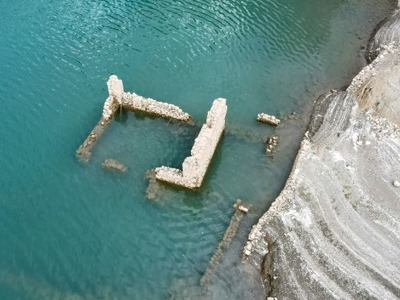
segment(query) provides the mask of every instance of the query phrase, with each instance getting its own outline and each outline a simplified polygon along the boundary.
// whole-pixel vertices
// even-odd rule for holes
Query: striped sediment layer
[[[371,61],[376,58],[376,57],[381,51],[383,46],[391,44],[395,44],[399,45],[400,39],[399,25],[400,21],[400,16],[399,3],[397,9],[392,16],[388,17],[377,30],[372,37],[368,46],[368,57]]]
[[[249,236],[246,259],[261,271],[268,296],[280,299],[398,299],[400,292],[400,192],[399,184],[400,176],[400,53],[398,45],[400,29],[398,11],[377,32],[370,45],[376,59],[356,76],[350,86],[345,91],[332,91],[321,96],[317,101],[309,128],[303,141],[286,186],[270,208],[253,228]]]

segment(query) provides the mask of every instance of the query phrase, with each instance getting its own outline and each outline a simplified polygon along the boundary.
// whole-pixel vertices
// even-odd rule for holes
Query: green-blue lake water
[[[240,197],[250,209],[230,250],[216,273],[209,293],[201,295],[206,299],[249,299],[255,295],[241,280],[238,269],[243,242],[251,227],[267,208],[283,187],[307,121],[306,116],[314,96],[328,88],[341,88],[364,65],[362,46],[374,27],[388,12],[387,8],[392,1],[322,0],[275,0],[184,0],[81,1],[21,0],[16,1],[0,1],[0,230],[0,299],[189,299],[200,292],[198,285],[234,211],[231,205]],[[192,192],[166,187],[157,200],[149,201],[144,197],[148,182],[144,177],[147,170],[163,165],[179,167],[187,155],[214,99],[220,97],[227,98],[228,110],[226,131],[200,192]],[[87,165],[76,160],[75,151],[99,119],[107,94],[106,79],[116,73],[124,82],[125,90],[177,105],[194,117],[197,126],[193,127],[128,113],[112,123],[94,149],[92,159]],[[260,111],[283,117],[283,125],[277,130],[255,122],[255,117]],[[275,133],[279,133],[281,142],[274,160],[264,154],[266,137]],[[118,173],[101,168],[101,163],[107,158],[115,158],[127,165],[128,173]],[[285,117],[296,111],[297,120],[285,121]]]

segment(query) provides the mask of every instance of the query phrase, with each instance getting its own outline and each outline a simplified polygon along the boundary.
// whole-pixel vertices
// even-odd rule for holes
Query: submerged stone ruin
[[[182,166],[182,170],[167,167],[163,166],[155,169],[153,173],[153,181],[160,181],[169,183],[191,189],[196,189],[200,187],[223,132],[225,128],[225,119],[227,111],[226,99],[218,98],[214,102],[207,116],[207,119],[193,145],[190,156],[185,159]],[[124,92],[123,82],[117,76],[112,75],[107,82],[109,96],[104,104],[101,118],[89,135],[76,151],[77,157],[82,161],[89,161],[95,142],[99,139],[117,111],[122,108],[133,111],[137,111],[171,120],[175,120],[185,122],[192,122],[192,117],[177,106],[168,103],[160,102],[150,98],[146,98],[133,93]],[[108,160],[103,163],[103,167],[126,171],[127,170],[114,160]]]
[[[186,122],[191,121],[191,116],[187,113],[183,112],[178,106],[171,104],[157,101],[153,99],[143,97],[134,93],[124,93],[124,97],[122,99],[122,104],[123,108],[134,111],[140,111],[152,115],[168,119],[172,119]]]
[[[249,209],[243,205],[241,200],[238,198],[233,206],[235,208],[235,212],[231,219],[230,223],[224,234],[224,235],[217,248],[213,256],[210,261],[206,271],[202,277],[200,282],[203,287],[211,282],[217,267],[222,258],[223,250],[227,248],[236,234],[240,224],[245,214],[247,214]]]
[[[272,115],[270,115],[263,113],[259,113],[257,116],[257,121],[264,123],[266,123],[275,126],[279,125],[281,121],[279,119]]]
[[[161,102],[150,98],[146,98],[133,93],[124,92],[123,82],[116,75],[112,75],[107,82],[109,96],[104,103],[102,115],[97,124],[85,140],[80,146],[76,152],[78,158],[82,161],[86,162],[90,160],[91,155],[91,151],[94,146],[96,141],[99,139],[117,111],[122,108],[133,111],[137,111],[171,120],[175,120],[179,121],[188,122],[192,121],[192,117],[177,106],[172,104]]]
[[[269,155],[272,155],[278,145],[279,136],[272,136],[267,139],[266,153]]]
[[[106,159],[102,164],[103,167],[108,169],[112,169],[121,172],[125,172],[127,171],[127,167],[122,163],[115,159]]]
[[[380,27],[371,39],[368,55],[374,60],[359,72],[346,90],[332,90],[322,95],[316,100],[310,123],[302,142],[290,175],[282,192],[250,232],[246,246],[243,252],[245,260],[258,269],[262,277],[268,297],[282,299],[400,299],[400,193],[398,189],[400,174],[400,103],[399,99],[400,85],[400,11],[396,10]]]
[[[191,151],[191,155],[185,159],[182,165],[182,170],[177,169],[164,166],[155,169],[156,177],[157,180],[180,186],[191,189],[196,189],[200,187],[203,181],[205,175],[216,149],[225,127],[225,119],[227,111],[226,99],[220,98],[214,100],[212,107],[208,113],[206,123],[203,125],[199,134],[195,141]]]

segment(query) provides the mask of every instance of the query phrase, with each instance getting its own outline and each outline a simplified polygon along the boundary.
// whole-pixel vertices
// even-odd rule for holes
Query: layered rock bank
[[[267,212],[252,229],[246,249],[245,259],[260,270],[263,276],[267,294],[278,299],[400,299],[400,190],[399,186],[400,176],[400,49],[399,45],[400,23],[399,13],[397,11],[376,33],[369,48],[373,62],[361,71],[346,90],[328,92],[317,100],[312,118],[286,186]]]

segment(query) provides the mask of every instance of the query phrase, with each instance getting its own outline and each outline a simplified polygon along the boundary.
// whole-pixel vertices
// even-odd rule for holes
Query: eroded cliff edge
[[[398,10],[381,27],[372,38],[369,48],[373,61],[359,73],[345,91],[332,91],[323,95],[317,100],[312,119],[289,178],[284,189],[267,212],[252,229],[247,247],[248,261],[262,271],[268,295],[280,299],[400,299],[400,187],[397,187],[400,175],[400,14]]]

